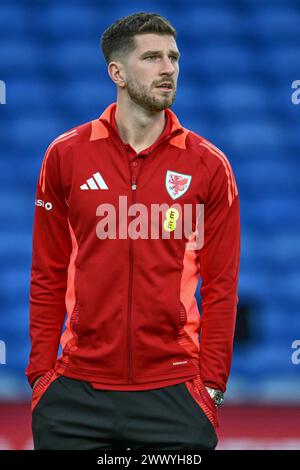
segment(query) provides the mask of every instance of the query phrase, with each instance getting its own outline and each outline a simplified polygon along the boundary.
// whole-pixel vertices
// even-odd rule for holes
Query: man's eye
[[[159,57],[157,56],[148,56],[144,58],[146,59],[150,58],[150,59]],[[176,61],[178,61],[178,57],[176,56],[169,56]]]

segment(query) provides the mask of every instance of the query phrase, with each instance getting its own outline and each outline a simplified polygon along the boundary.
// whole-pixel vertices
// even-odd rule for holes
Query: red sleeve
[[[231,366],[234,334],[238,299],[237,293],[240,256],[240,213],[238,192],[234,175],[231,166],[225,156],[215,150],[206,150],[206,157],[204,161],[209,175],[209,185],[208,194],[204,206],[204,242],[202,247],[199,251],[200,271],[202,282],[200,290],[202,301],[202,330],[200,344],[200,375],[205,385],[225,392]]]
[[[61,333],[66,313],[65,296],[67,285],[67,273],[72,246],[68,223],[68,208],[61,188],[59,157],[56,145],[51,144],[45,154],[36,190],[36,198],[34,216],[32,248],[32,262],[30,284],[30,330],[31,348],[29,360],[25,373],[31,386],[36,378],[52,368],[56,361]]]

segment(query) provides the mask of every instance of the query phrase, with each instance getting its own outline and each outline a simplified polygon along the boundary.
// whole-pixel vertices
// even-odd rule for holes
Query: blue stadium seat
[[[244,159],[246,160],[256,158],[262,158],[268,161],[273,161],[275,155],[277,155],[280,151],[284,155],[283,151],[285,143],[282,127],[277,119],[268,115],[263,118],[260,116],[258,117],[246,115],[243,120],[239,119],[224,120],[224,138],[227,146],[238,152],[241,160]]]
[[[219,86],[222,84],[222,80],[231,78],[238,79],[247,78],[255,73],[257,67],[256,62],[256,57],[255,52],[248,46],[238,44],[234,42],[226,44],[208,45],[204,42],[196,45],[190,51],[189,55],[185,57],[185,65],[195,77],[205,77],[210,80],[214,81],[215,84]]]
[[[79,41],[72,38],[70,41],[58,41],[49,48],[48,59],[45,65],[49,71],[51,70],[57,74],[59,80],[68,80],[91,77],[100,79],[104,62],[99,44],[93,41]]]
[[[0,44],[1,69],[1,74],[7,81],[12,75],[14,78],[22,76],[22,78],[33,77],[35,73],[38,74],[38,69],[42,61],[44,60],[42,54],[40,45],[32,39],[27,39],[23,37],[20,41],[14,37],[7,41],[2,41]]]
[[[271,97],[268,93],[268,89],[263,87],[259,82],[254,81],[236,80],[232,77],[226,81],[222,80],[218,86],[214,88],[215,103],[221,113],[226,116],[229,115],[228,119],[240,118],[240,116],[247,115],[250,117],[259,117],[261,113],[266,113],[271,102]]]
[[[85,107],[89,114],[89,120],[99,117],[105,107],[111,102],[116,101],[116,91],[113,83],[109,83],[108,79],[104,81],[99,78],[95,80],[72,80],[69,85],[68,89],[63,92],[60,97],[60,106],[67,108],[74,113],[78,113]]]
[[[266,54],[265,53],[262,61],[265,71],[272,70],[272,74],[279,79],[283,80],[282,79],[286,80],[286,85],[289,87],[294,80],[298,79],[300,72],[299,53],[300,55],[300,43],[296,44],[292,42],[292,43],[286,45],[282,43],[277,46],[270,45],[269,49]]]
[[[256,28],[260,36],[272,46],[276,43],[288,42],[291,44],[297,42],[299,43],[299,35],[300,13],[299,8],[290,4],[290,2],[270,5],[267,8],[263,5],[255,11],[255,16]]]
[[[282,158],[272,159],[272,163],[263,158],[249,160],[243,159],[238,165],[238,171],[236,175],[237,180],[242,189],[243,193],[247,192],[249,195],[258,193],[258,191],[262,194],[283,194],[286,196],[291,195],[292,198],[299,190],[299,186],[300,162],[288,160],[285,159],[285,155],[283,153]]]
[[[192,38],[196,43],[201,42],[208,42],[216,40],[220,41],[233,39],[241,33],[243,29],[243,16],[234,8],[230,8],[230,4],[227,8],[222,8],[218,5],[211,4],[208,6],[203,6],[202,2],[195,5],[190,5],[181,19],[181,27],[188,39]]]
[[[48,115],[52,110],[52,105],[54,96],[53,87],[47,80],[43,81],[36,76],[34,76],[27,80],[25,80],[21,77],[9,80],[9,96],[8,105],[17,107],[20,109],[19,115],[24,119],[30,114],[34,115],[36,113],[40,114],[43,112]]]
[[[43,13],[46,19],[48,20],[43,23],[43,31],[48,33],[52,38],[61,39],[69,38],[75,40],[79,37],[82,39],[90,36],[96,40],[101,36],[101,24],[107,17],[109,10],[102,7],[95,8],[83,2],[72,5],[71,9],[69,3],[64,4],[56,1],[49,4],[46,7]]]
[[[29,112],[26,119],[16,117],[12,131],[11,140],[18,136],[18,138],[15,143],[16,148],[22,148],[24,153],[28,148],[29,150],[40,148],[40,144],[43,144],[45,150],[50,143],[57,137],[66,130],[60,117],[56,114],[52,115],[50,109],[49,112],[42,112],[31,114]]]
[[[26,20],[27,17],[26,8],[23,9],[20,5],[15,5],[10,1],[5,2],[4,0],[1,3],[0,28],[0,38],[7,40],[7,38],[14,38],[19,35],[23,37],[26,36],[28,30]]]

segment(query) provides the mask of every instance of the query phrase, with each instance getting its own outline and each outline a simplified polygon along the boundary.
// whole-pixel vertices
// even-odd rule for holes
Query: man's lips
[[[169,93],[173,91],[173,90],[172,88],[168,88],[158,87],[156,88],[160,90],[160,91]]]
[[[173,86],[174,85],[170,84],[167,86],[158,85],[156,88],[158,88],[158,89],[166,92],[170,92],[173,91]]]

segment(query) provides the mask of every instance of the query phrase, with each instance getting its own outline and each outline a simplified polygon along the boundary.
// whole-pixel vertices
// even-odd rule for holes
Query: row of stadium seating
[[[300,79],[300,0],[200,0],[149,1],[141,3],[116,0],[20,0],[2,0],[0,10],[0,79],[6,82],[6,105],[0,105],[0,151],[2,158],[0,177],[0,214],[1,218],[0,251],[1,272],[0,277],[0,339],[7,344],[7,365],[0,365],[0,396],[15,397],[29,393],[24,373],[29,351],[29,289],[31,258],[31,235],[36,184],[43,156],[49,143],[66,130],[98,117],[117,97],[98,44],[101,34],[116,19],[137,11],[155,11],[167,17],[178,31],[178,46],[182,54],[177,95],[173,109],[184,126],[206,137],[226,153],[233,167],[239,189],[242,229],[241,265],[239,288],[240,305],[248,308],[248,340],[236,342],[230,386],[232,398],[248,397],[247,391],[260,398],[274,396],[290,399],[299,376],[299,368],[291,362],[291,344],[299,336],[300,324],[300,245],[299,241],[300,225],[299,211],[300,197],[300,104],[292,101],[293,82]]]

